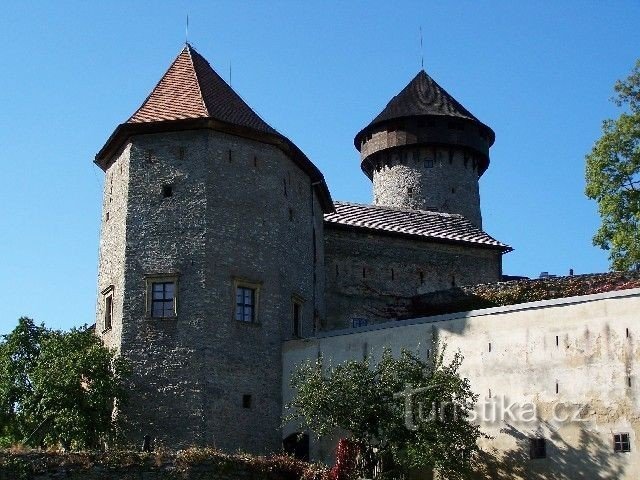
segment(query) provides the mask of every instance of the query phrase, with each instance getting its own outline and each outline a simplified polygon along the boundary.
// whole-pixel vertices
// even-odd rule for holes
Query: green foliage
[[[18,326],[0,342],[0,443],[8,444],[21,443],[31,446],[59,446],[78,448],[97,448],[101,442],[112,440],[117,431],[117,426],[112,417],[114,405],[125,400],[124,382],[128,369],[123,359],[105,347],[91,329],[84,327],[64,332],[47,329],[43,326],[37,326],[30,318],[19,318]]]
[[[610,252],[609,257],[612,269],[621,271],[630,270],[640,271],[640,59],[626,79],[617,81],[614,88],[616,93],[613,100],[619,107],[627,108],[616,120],[608,119],[603,122],[603,134],[586,157],[586,196],[597,201],[602,222],[593,239],[594,244]]]
[[[388,459],[386,469],[392,464],[404,470],[412,468],[433,468],[449,479],[462,478],[469,472],[478,449],[476,442],[482,435],[478,427],[469,421],[477,397],[471,391],[468,379],[460,377],[459,372],[462,356],[457,352],[450,363],[444,362],[444,351],[431,363],[423,361],[409,351],[403,350],[398,358],[394,358],[389,350],[385,350],[379,362],[374,365],[370,357],[361,361],[347,361],[334,367],[323,365],[322,359],[315,363],[306,362],[299,366],[292,376],[291,384],[295,391],[295,397],[287,406],[291,413],[286,420],[295,420],[318,435],[323,436],[346,431],[353,442],[362,446],[362,452],[376,451],[377,459]]]

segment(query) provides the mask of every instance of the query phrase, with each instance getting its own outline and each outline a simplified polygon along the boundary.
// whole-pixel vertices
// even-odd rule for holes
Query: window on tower
[[[177,316],[177,291],[178,279],[177,274],[155,274],[146,276],[147,304],[147,316],[153,318],[173,318]]]
[[[425,168],[432,168],[434,165],[434,160],[431,158],[425,158],[424,161]]]
[[[234,317],[236,321],[248,323],[257,323],[258,319],[259,284],[237,279],[234,282],[235,297],[234,302]]]
[[[104,310],[103,315],[103,332],[112,329],[113,307],[113,293],[114,287],[111,285],[105,289],[101,292],[103,296],[103,306]]]

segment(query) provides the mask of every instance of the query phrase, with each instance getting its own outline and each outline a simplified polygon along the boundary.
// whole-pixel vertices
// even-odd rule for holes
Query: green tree
[[[317,363],[306,362],[300,365],[292,375],[291,384],[296,394],[287,407],[291,412],[285,420],[298,422],[319,436],[347,432],[351,440],[360,446],[364,457],[376,450],[376,459],[383,461],[387,475],[396,475],[395,468],[405,471],[414,468],[434,469],[449,479],[464,478],[470,471],[479,451],[477,440],[483,435],[478,426],[471,423],[472,411],[477,398],[471,391],[468,379],[460,377],[459,370],[463,357],[457,352],[450,363],[444,362],[444,350],[432,363],[423,361],[410,352],[403,350],[398,358],[394,358],[389,350],[385,350],[379,362],[374,365],[370,357],[361,361],[347,361],[334,367],[325,367],[321,358]]]
[[[610,266],[614,271],[640,270],[640,59],[626,79],[617,81],[614,87],[616,93],[612,100],[624,110],[616,120],[608,119],[603,122],[603,134],[586,157],[586,196],[597,201],[602,222],[593,239],[594,245],[609,251]]]
[[[21,443],[31,446],[51,446],[60,445],[77,449],[96,448],[104,441],[113,440],[119,427],[112,416],[115,405],[123,402],[126,398],[124,384],[129,369],[123,359],[105,347],[90,328],[84,327],[62,332],[35,325],[31,318],[19,318],[18,326],[0,342],[0,437],[4,443]]]

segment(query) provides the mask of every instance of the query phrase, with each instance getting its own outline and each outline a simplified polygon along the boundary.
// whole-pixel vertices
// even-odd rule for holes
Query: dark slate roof
[[[126,123],[157,122],[171,120],[210,118],[238,126],[247,127],[260,132],[278,133],[256,114],[226,82],[216,73],[206,60],[190,44],[186,45],[141,106]]]
[[[420,210],[403,209],[343,202],[334,202],[335,212],[323,215],[325,222],[329,227],[333,225],[360,228],[385,233],[408,235],[436,241],[455,242],[462,242],[500,249],[505,253],[511,251],[511,247],[496,240],[486,233],[476,227],[462,215]]]
[[[385,121],[404,117],[426,115],[435,115],[457,117],[476,121],[480,121],[464,107],[422,69],[401,92],[394,96],[380,114],[371,122],[369,126]]]

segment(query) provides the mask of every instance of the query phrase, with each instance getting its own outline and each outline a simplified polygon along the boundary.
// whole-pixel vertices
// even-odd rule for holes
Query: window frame
[[[114,289],[114,285],[110,285],[101,291],[102,297],[102,324],[103,328],[102,331],[103,333],[113,329],[113,305]],[[107,322],[107,318],[110,320]]]
[[[248,325],[255,325],[259,324],[260,317],[259,316],[260,310],[259,308],[261,283],[240,278],[234,278],[232,284],[233,284],[232,295],[232,320],[238,323]],[[238,311],[238,304],[237,299],[238,289],[248,289],[253,291],[253,305],[252,318],[250,321],[246,320],[237,319]]]
[[[629,453],[631,450],[631,440],[629,432],[619,432],[613,434],[613,441],[614,453]]]
[[[174,319],[178,317],[179,277],[179,273],[175,272],[173,273],[149,274],[145,275],[145,283],[146,299],[145,303],[146,307],[146,318],[151,319]],[[170,283],[174,284],[172,302],[171,315],[166,315],[158,316],[154,315],[154,311],[153,306],[154,302],[153,293],[153,288],[155,284],[167,284]]]

